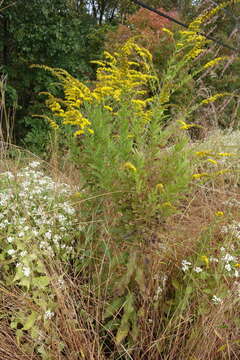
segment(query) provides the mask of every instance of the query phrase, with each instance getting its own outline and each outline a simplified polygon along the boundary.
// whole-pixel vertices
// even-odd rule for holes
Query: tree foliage
[[[43,124],[39,119],[34,119],[30,116],[35,113],[39,113],[39,104],[36,103],[37,93],[49,86],[51,82],[50,77],[37,72],[30,69],[30,65],[34,63],[64,68],[71,73],[82,78],[89,78],[93,76],[93,67],[90,63],[91,59],[98,57],[98,53],[103,39],[104,28],[98,28],[94,19],[87,12],[85,7],[75,9],[67,0],[34,0],[30,1],[20,0],[13,2],[9,0],[5,0],[0,18],[0,66],[1,72],[8,75],[8,86],[14,88],[18,95],[18,105],[16,128],[15,134],[18,140],[26,135],[27,128],[35,128],[34,139],[40,136]],[[37,139],[38,143],[42,143],[42,139]]]
[[[154,13],[142,8],[141,7],[138,11],[127,17],[125,24],[119,24],[115,30],[110,30],[106,38],[105,46],[108,51],[116,51],[127,40],[132,37],[134,37],[136,42],[148,49],[152,54],[154,63],[158,72],[163,71],[163,63],[166,63],[166,59],[172,51],[173,45],[171,38],[164,30],[166,28],[174,30],[175,26],[168,19],[161,17]],[[157,10],[165,11],[165,13],[175,18],[179,18],[179,15],[177,11],[166,11],[161,8]]]

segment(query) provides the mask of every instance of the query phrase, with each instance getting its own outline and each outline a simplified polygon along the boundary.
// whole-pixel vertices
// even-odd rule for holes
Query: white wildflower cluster
[[[215,294],[212,298],[212,302],[217,305],[222,303],[223,301],[219,296],[218,298]]]
[[[238,266],[238,260],[237,256],[231,254],[226,251],[226,248],[222,247],[221,248],[221,256],[219,260],[221,262],[224,269],[228,274],[229,275],[233,277],[238,278],[240,277],[240,272],[237,268],[236,266]]]
[[[219,262],[218,258],[214,256],[210,256],[209,259],[210,262],[213,263],[218,263]]]
[[[223,226],[221,230],[221,231],[223,234],[227,234],[238,240],[240,240],[240,223],[236,221],[235,221],[231,223],[231,224]]]
[[[50,320],[54,315],[54,312],[50,311],[52,310],[47,310],[44,315],[44,319],[46,320]]]
[[[8,259],[10,258],[15,265],[18,273],[23,275],[29,279],[33,270],[33,263],[37,261],[36,248],[43,254],[49,256],[60,256],[66,258],[72,252],[74,235],[77,230],[77,222],[75,214],[75,210],[71,204],[67,199],[72,193],[71,189],[68,184],[54,182],[51,177],[47,176],[40,169],[41,165],[38,161],[33,161],[26,167],[22,169],[15,175],[9,171],[0,174],[0,219],[1,241],[0,246]]]
[[[204,270],[201,267],[197,266],[193,267],[191,262],[186,260],[182,260],[182,267],[181,267],[184,272],[187,272],[191,267],[193,271],[197,273],[200,273]]]
[[[237,251],[234,245],[229,245],[227,252],[226,247],[221,247],[219,255],[211,256],[210,257],[202,256],[202,258],[206,258],[204,260],[206,266],[205,271],[216,271],[224,275],[234,279],[240,279],[240,257],[236,255]],[[189,261],[184,259],[182,262],[182,271],[186,272],[190,270],[198,274],[199,273],[203,272],[203,268],[199,266],[195,266]],[[213,265],[209,267],[209,264]],[[233,253],[228,252],[230,251]]]
[[[192,265],[192,263],[186,260],[182,260],[182,270],[185,272],[189,270],[189,269]]]

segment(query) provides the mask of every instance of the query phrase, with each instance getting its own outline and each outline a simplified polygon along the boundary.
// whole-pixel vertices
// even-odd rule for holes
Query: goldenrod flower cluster
[[[187,124],[185,121],[179,120],[178,119],[178,123],[181,124],[180,129],[183,130],[187,130],[194,127],[201,127],[200,125],[196,124]]]
[[[55,117],[60,120],[62,124],[68,124],[76,126],[78,129],[75,133],[75,135],[79,135],[84,133],[87,131],[93,134],[93,131],[90,127],[90,122],[83,114],[80,109],[82,105],[85,101],[91,101],[91,93],[90,89],[77,79],[73,77],[65,70],[56,68],[54,69],[47,66],[37,65],[31,66],[41,68],[52,73],[60,82],[63,88],[64,92],[64,99],[59,99],[55,97],[51,94],[47,92],[40,93],[47,96],[46,105],[52,112]],[[59,127],[56,121],[51,120],[48,116],[44,116],[49,122],[51,127],[55,129]]]
[[[217,217],[221,217],[224,216],[224,212],[220,211],[216,211],[218,212],[215,212],[215,214]]]
[[[137,170],[135,166],[130,162],[127,162],[123,164],[123,168],[126,169],[130,170],[134,172],[138,171]]]
[[[99,61],[93,61],[93,63],[98,64],[96,86],[92,94],[94,99],[99,102],[104,102],[108,101],[112,107],[113,104],[121,103],[131,98],[131,109],[136,118],[146,123],[152,116],[151,111],[147,111],[146,109],[149,99],[143,99],[144,95],[146,95],[146,85],[151,81],[158,80],[155,76],[151,74],[152,62],[152,56],[148,50],[139,46],[131,39],[124,44],[120,50],[112,55],[107,52],[104,52],[105,60]],[[137,61],[133,61],[134,58]]]
[[[227,56],[222,56],[224,57],[219,57],[212,60],[207,63],[203,66],[203,69],[206,69],[210,67],[216,66],[219,62],[230,58]]]
[[[193,45],[192,49],[189,51],[185,57],[186,60],[190,60],[194,59],[200,55],[204,50],[204,46],[211,41],[206,38],[205,36],[201,35],[201,27],[205,22],[213,17],[223,8],[227,6],[231,2],[224,2],[213,9],[205,13],[196,18],[189,26],[189,30],[179,31],[182,36],[181,41],[177,44],[177,48],[181,49],[182,48],[187,45]],[[204,66],[208,67],[213,66],[224,58],[218,58],[209,63]]]
[[[218,93],[208,98],[203,100],[201,103],[204,104],[208,104],[214,102],[218,99],[225,96],[230,96],[233,94],[225,92],[223,93]]]
[[[205,158],[205,161],[214,165],[217,166],[219,165],[219,160],[223,157],[231,157],[237,155],[233,153],[223,152],[215,152],[211,150],[201,150],[203,151],[199,151],[195,152],[195,155],[203,159]],[[197,173],[192,175],[192,178],[196,180],[200,179],[204,177],[213,177],[226,174],[227,173],[233,171],[230,169],[222,169],[217,171],[206,173],[207,172],[201,173]]]
[[[78,129],[74,135],[80,135],[87,132],[92,133],[90,118],[88,119],[85,104],[99,103],[103,105],[103,109],[112,112],[118,109],[120,104],[131,98],[131,111],[133,116],[144,123],[151,119],[152,112],[146,109],[150,99],[146,99],[146,87],[149,82],[157,79],[152,73],[152,56],[148,50],[139,46],[130,38],[122,47],[119,51],[112,54],[105,52],[103,61],[92,61],[99,66],[97,72],[97,79],[95,84],[95,88],[91,90],[79,80],[74,78],[64,70],[60,69],[54,69],[47,66],[33,65],[35,67],[39,67],[51,72],[60,82],[64,91],[64,99],[58,99],[48,92],[42,93],[47,96],[46,104],[56,118],[63,124],[75,125]],[[47,118],[53,128],[57,128],[58,124],[54,121]]]
[[[208,20],[214,17],[219,11],[227,6],[232,2],[230,1],[226,1],[228,2],[224,2],[219,5],[215,7],[210,11],[206,12],[206,13],[201,15],[194,20],[189,26],[189,29],[197,33],[198,32],[200,32],[201,28],[200,30],[201,25],[207,21]]]

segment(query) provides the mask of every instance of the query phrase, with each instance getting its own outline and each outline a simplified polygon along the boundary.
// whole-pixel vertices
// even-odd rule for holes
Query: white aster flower
[[[14,174],[13,176],[12,172],[8,171],[5,172],[1,174],[4,175],[7,177],[9,178],[7,179],[13,179],[14,178]]]
[[[49,230],[46,234],[45,232],[45,237],[50,240],[52,236],[51,230]]]
[[[32,161],[29,165],[30,168],[38,168],[36,167],[40,166],[40,162],[38,161]]]
[[[11,236],[8,236],[7,239],[8,243],[12,243],[14,240],[15,239]]]
[[[65,284],[65,281],[61,278],[60,277],[57,281],[57,284],[59,288],[60,289],[64,288]]]
[[[221,304],[222,303],[222,299],[218,297],[215,295],[212,297],[212,302],[215,304]]]
[[[24,266],[23,269],[23,273],[26,277],[30,277],[29,276],[31,272],[30,268],[26,266]]]
[[[201,267],[195,267],[194,270],[196,273],[199,273],[203,271]]]
[[[191,265],[192,265],[191,262],[187,261],[188,260],[183,260],[182,263],[182,269],[184,272],[188,270]]]
[[[235,256],[231,256],[233,255],[226,253],[228,254],[225,254],[222,258],[223,261],[227,262],[236,261],[236,257]]]
[[[224,267],[225,267],[225,268],[229,273],[232,269],[231,266],[228,262]]]
[[[45,320],[49,320],[54,316],[54,312],[52,312],[49,310],[47,310],[44,315]]]
[[[12,255],[16,253],[16,250],[12,249],[9,249],[7,252],[8,254],[12,256]]]
[[[240,275],[240,271],[236,270],[235,269],[234,275],[237,279]]]

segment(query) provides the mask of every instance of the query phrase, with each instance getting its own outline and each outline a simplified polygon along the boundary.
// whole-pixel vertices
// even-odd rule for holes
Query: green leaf
[[[208,288],[204,289],[203,288],[203,292],[210,295],[213,293],[213,290]]]
[[[189,294],[190,296],[193,291],[194,290],[192,286],[189,285],[186,287],[185,294],[189,296]]]
[[[130,325],[128,321],[126,322],[121,322],[121,324],[117,332],[117,334],[115,340],[117,345],[118,345],[126,338],[128,334],[130,329]]]
[[[50,281],[48,277],[46,276],[39,276],[41,277],[37,277],[33,278],[32,282],[34,286],[39,288],[43,288],[49,285]]]
[[[105,324],[104,327],[106,330],[113,331],[118,329],[120,325],[120,320],[119,320],[115,318],[113,319],[112,319]]]
[[[137,320],[137,313],[134,311],[131,316],[131,320],[132,328],[131,333],[132,339],[135,341],[133,342],[137,341],[137,339],[139,332]]]
[[[135,279],[139,286],[141,293],[143,297],[146,297],[147,293],[147,290],[145,284],[145,279],[143,270],[141,268],[137,268],[136,273]]]
[[[20,341],[23,335],[23,333],[22,329],[17,329],[16,332],[16,339],[18,346],[20,345]]]
[[[24,276],[24,275],[22,271],[21,267],[17,267],[16,273],[14,278],[13,281],[14,282],[19,280],[23,278]]]
[[[38,271],[40,273],[44,273],[44,271],[45,269],[43,264],[39,259],[36,263],[36,271]]]
[[[19,283],[20,285],[25,286],[29,289],[30,287],[31,282],[30,278],[26,277],[25,277],[21,279]]]
[[[127,271],[125,275],[124,275],[116,286],[117,289],[119,293],[119,295],[123,294],[131,279],[136,269],[137,261],[136,263],[137,256],[136,252],[130,255],[129,260],[127,266]]]
[[[119,297],[115,299],[114,300],[114,301],[108,305],[106,309],[105,310],[103,317],[104,320],[108,318],[108,317],[112,317],[122,306],[124,303],[125,298],[123,297]]]
[[[124,308],[124,314],[122,318],[120,326],[117,332],[117,334],[115,340],[117,344],[120,344],[127,336],[130,330],[130,326],[131,318],[135,310],[134,307],[134,295],[131,293],[129,293],[126,298],[126,302]]]
[[[175,279],[172,280],[172,285],[176,290],[180,290],[181,288],[181,284]]]
[[[38,313],[34,311],[32,311],[32,312],[28,317],[24,325],[23,330],[28,330],[32,328],[33,327],[38,316]]]

